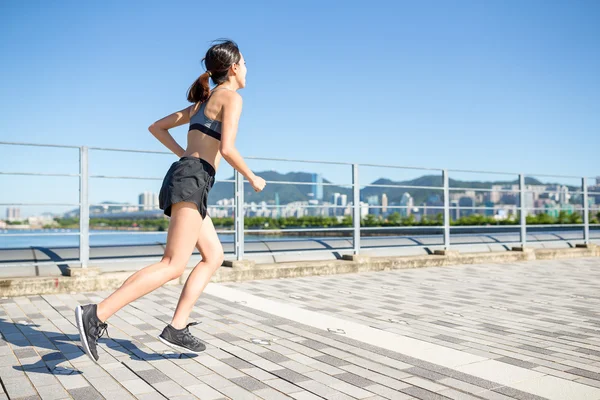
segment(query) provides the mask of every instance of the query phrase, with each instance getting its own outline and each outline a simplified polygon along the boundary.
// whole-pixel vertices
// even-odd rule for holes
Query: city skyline
[[[294,201],[279,205],[279,197],[277,192],[274,200],[244,203],[245,215],[250,216],[280,217],[316,215],[327,216],[343,216],[352,215],[353,201],[345,194],[335,192],[327,199],[322,199],[323,175],[312,173],[312,196],[322,198],[305,201]],[[451,217],[455,219],[477,213],[503,219],[518,214],[518,184],[504,184],[491,184],[491,191],[466,191],[451,192],[449,199]],[[396,212],[403,216],[415,215],[419,218],[423,215],[438,215],[443,204],[442,197],[438,194],[430,194],[425,202],[415,203],[409,191],[404,191],[399,201],[388,201],[388,194],[384,192],[380,195],[370,195],[360,202],[360,214],[362,219],[368,214],[384,218]],[[525,185],[525,205],[531,215],[543,212],[556,216],[561,208],[574,213],[577,203],[571,203],[571,199],[579,199],[581,194],[571,193],[567,185],[543,184],[541,185]],[[162,211],[158,210],[158,194],[150,191],[145,191],[138,195],[138,204],[124,204],[107,201],[90,208],[90,218],[126,218],[150,216],[161,217]],[[233,217],[233,198],[222,198],[209,205],[209,214],[216,218]],[[600,176],[593,185],[589,186],[589,200],[591,213],[600,206],[600,187]],[[40,215],[21,219],[43,224],[50,222],[55,215],[47,212]],[[6,221],[19,221],[21,211],[19,207],[9,207],[6,211]],[[62,217],[78,217],[79,208],[62,214]]]

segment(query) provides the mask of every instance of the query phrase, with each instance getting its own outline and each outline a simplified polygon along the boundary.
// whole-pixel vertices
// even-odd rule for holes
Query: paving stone
[[[347,372],[345,373],[333,375],[335,378],[356,386],[363,388],[367,386],[375,385],[375,382],[355,374]]]
[[[311,379],[304,375],[300,374],[288,369],[279,369],[281,370],[270,371],[270,373],[288,381],[294,383],[305,381]]]
[[[35,387],[38,393],[42,400],[54,400],[68,398],[70,397],[69,393],[58,383],[56,384],[48,385],[39,387]],[[77,388],[72,390],[78,390]]]
[[[514,365],[525,368],[532,369],[538,366],[537,364],[512,358],[510,357],[504,357],[496,359],[497,361],[506,363]]]
[[[90,386],[86,386],[88,387],[77,388],[69,390],[69,394],[73,397],[74,400],[103,400],[104,398],[96,389]]]
[[[513,388],[507,387],[494,388],[494,392],[500,393],[509,396],[514,399],[523,400],[547,400],[546,398],[538,396],[518,390]]]
[[[234,357],[230,358],[222,359],[221,361],[236,369],[241,369],[254,368],[254,365],[247,362],[236,357]]]
[[[253,391],[267,388],[269,387],[257,379],[247,376],[245,377],[235,378],[229,379],[234,383],[239,386],[249,391]]]
[[[153,369],[149,370],[137,371],[136,374],[141,378],[148,383],[152,385],[153,384],[170,380],[169,377],[159,370]]]

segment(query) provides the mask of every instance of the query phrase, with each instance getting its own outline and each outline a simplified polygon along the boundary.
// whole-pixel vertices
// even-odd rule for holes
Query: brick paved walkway
[[[456,266],[208,285],[191,318],[202,323],[190,329],[209,345],[202,355],[182,355],[155,339],[172,315],[181,286],[166,286],[131,304],[109,320],[109,337],[100,341],[100,365],[94,364],[80,349],[73,314],[74,305],[100,301],[108,292],[23,297],[0,300],[0,399],[228,399],[543,399],[600,399],[600,259],[575,259],[563,261]]]

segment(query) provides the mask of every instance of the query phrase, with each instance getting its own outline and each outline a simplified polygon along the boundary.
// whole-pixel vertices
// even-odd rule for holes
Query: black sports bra
[[[190,122],[189,131],[194,130],[198,130],[220,141],[221,139],[221,131],[222,125],[221,121],[216,120],[208,118],[205,114],[205,110],[207,102],[215,91],[220,90],[232,90],[225,88],[218,88],[213,90],[209,96],[201,105],[199,110],[190,118]]]

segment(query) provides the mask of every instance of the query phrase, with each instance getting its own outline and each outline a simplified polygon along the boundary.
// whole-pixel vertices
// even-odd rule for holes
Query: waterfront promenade
[[[210,283],[191,316],[202,324],[190,328],[209,345],[205,352],[197,356],[183,355],[166,347],[155,338],[172,314],[181,286],[166,286],[126,307],[108,322],[110,338],[101,338],[99,366],[81,352],[73,319],[74,305],[98,301],[108,293],[100,292],[7,298],[0,300],[0,375],[3,393],[0,398],[19,399],[228,399],[544,399],[600,399],[600,258],[581,258],[575,259],[439,267],[228,283]]]

